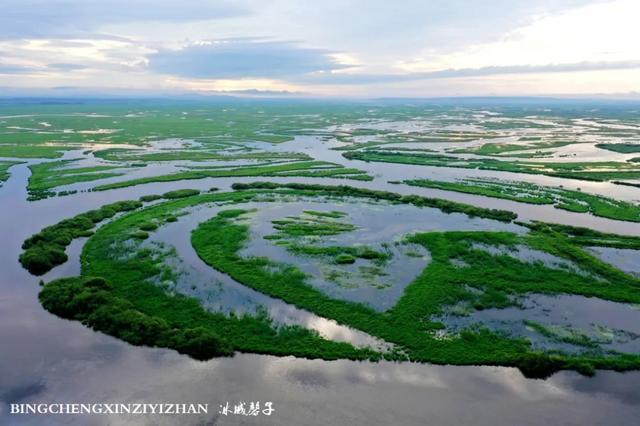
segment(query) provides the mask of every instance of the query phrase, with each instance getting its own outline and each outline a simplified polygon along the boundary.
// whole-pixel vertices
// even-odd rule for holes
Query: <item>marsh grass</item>
[[[408,185],[452,191],[504,199],[532,204],[550,204],[559,209],[582,213],[590,213],[594,215],[611,219],[635,222],[640,222],[640,205],[634,203],[622,201],[598,195],[556,187],[542,186],[525,182],[513,182],[485,179],[473,179],[469,178],[453,182],[422,179],[403,181]]]
[[[464,330],[448,339],[439,339],[436,333],[447,325],[432,319],[449,307],[465,301],[475,309],[510,307],[515,296],[529,293],[582,295],[620,302],[640,303],[639,281],[594,257],[580,247],[578,238],[617,240],[618,236],[581,232],[573,228],[565,236],[552,226],[532,223],[530,233],[524,236],[505,232],[430,232],[411,235],[409,242],[421,245],[431,253],[432,261],[405,292],[395,306],[386,312],[378,312],[362,304],[334,299],[309,284],[306,275],[294,265],[278,264],[264,257],[243,257],[238,254],[248,242],[250,233],[246,223],[238,221],[247,211],[241,208],[227,209],[196,227],[191,236],[192,245],[203,261],[246,286],[321,316],[360,330],[394,344],[403,351],[382,354],[323,339],[313,332],[299,327],[274,328],[267,317],[234,317],[206,311],[198,300],[167,291],[151,282],[163,271],[152,255],[120,256],[114,248],[131,238],[130,231],[145,223],[168,217],[188,207],[209,202],[244,203],[255,199],[265,193],[285,194],[290,198],[316,196],[367,196],[355,188],[316,186],[276,185],[270,190],[271,184],[242,185],[243,190],[227,193],[209,193],[160,203],[125,215],[101,227],[86,243],[82,256],[82,276],[79,280],[101,277],[108,284],[100,288],[109,294],[87,304],[76,296],[80,289],[68,290],[70,283],[56,281],[44,286],[42,299],[48,309],[63,316],[80,320],[99,330],[120,336],[109,324],[116,323],[123,309],[112,309],[112,305],[128,304],[126,317],[138,315],[165,322],[171,331],[166,335],[162,326],[152,333],[141,332],[141,336],[125,334],[125,339],[134,343],[169,347],[191,353],[175,342],[189,330],[202,328],[210,333],[195,341],[215,342],[212,347],[240,351],[330,359],[405,359],[442,364],[479,364],[517,366],[528,376],[545,377],[559,369],[574,369],[592,375],[596,367],[623,370],[640,368],[638,355],[594,353],[576,355],[535,352],[527,340],[508,336],[482,327]],[[474,243],[497,246],[526,245],[572,261],[588,274],[578,274],[570,270],[550,268],[540,263],[528,263],[506,254],[494,254],[474,248]],[[396,202],[411,202],[417,199],[372,192],[368,194],[375,199],[392,199]],[[90,316],[100,308],[105,312],[100,321],[93,321]],[[466,267],[457,268],[449,259],[461,259]],[[122,330],[136,330],[126,319]],[[160,339],[145,337],[150,334],[164,337]],[[202,350],[209,344],[194,345]],[[629,244],[633,237],[625,237]]]
[[[498,160],[494,158],[479,158],[467,159],[450,155],[413,153],[409,154],[398,152],[375,150],[345,152],[343,155],[345,158],[355,160],[431,166],[500,171],[516,173],[539,174],[550,176],[592,181],[609,181],[619,179],[640,179],[640,167],[629,162],[572,162],[568,163]]]
[[[96,186],[93,190],[100,191],[121,188],[155,182],[166,182],[182,180],[193,180],[217,177],[240,177],[263,176],[291,176],[314,177],[327,177],[363,180],[373,180],[370,176],[358,169],[348,168],[332,163],[320,161],[302,161],[282,164],[261,166],[250,166],[222,169],[201,169],[182,172],[166,175],[162,175],[136,179]]]
[[[23,267],[35,275],[42,275],[56,266],[66,262],[67,258],[65,251],[66,247],[76,238],[90,236],[97,224],[116,215],[117,213],[134,210],[142,206],[141,201],[122,201],[103,206],[96,210],[89,211],[46,228],[32,236],[23,243],[22,247],[24,251],[20,254],[19,260]]]

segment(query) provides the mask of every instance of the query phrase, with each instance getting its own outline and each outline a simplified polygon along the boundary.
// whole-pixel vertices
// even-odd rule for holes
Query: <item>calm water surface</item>
[[[87,193],[27,203],[24,187],[29,172],[24,164],[12,168],[12,177],[0,190],[0,341],[0,425],[170,425],[178,423],[188,425],[218,424],[223,425],[430,425],[561,424],[574,425],[597,424],[636,424],[640,414],[640,373],[598,372],[595,378],[586,378],[570,372],[562,372],[547,380],[527,380],[516,369],[489,367],[456,367],[384,362],[378,363],[342,361],[331,362],[242,354],[229,358],[198,362],[169,350],[136,347],[88,329],[78,323],[59,319],[43,310],[37,300],[38,280],[22,269],[17,261],[21,242],[33,233],[64,218],[113,201],[180,187],[210,187],[213,181],[173,183],[169,185],[150,185],[100,193]],[[185,402],[210,404],[207,416],[117,416],[95,416],[19,417],[8,414],[6,405],[14,402]],[[252,418],[218,415],[218,404],[255,401],[273,401],[276,411],[272,416]],[[76,262],[52,270],[51,277],[78,272]],[[231,180],[215,180],[216,186],[225,187]],[[82,244],[77,242],[69,251],[78,254]]]

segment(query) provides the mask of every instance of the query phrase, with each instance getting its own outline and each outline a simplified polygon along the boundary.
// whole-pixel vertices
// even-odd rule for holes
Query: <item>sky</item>
[[[39,94],[63,95],[72,94],[233,94],[249,96],[377,97],[506,96],[604,96],[640,98],[639,0],[268,0],[181,0],[3,0],[0,18],[0,95]]]

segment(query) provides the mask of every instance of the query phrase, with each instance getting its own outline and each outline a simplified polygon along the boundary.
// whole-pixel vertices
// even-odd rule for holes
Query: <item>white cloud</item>
[[[219,0],[215,1],[181,0],[180,2],[155,0],[30,0],[3,0],[0,16],[0,38],[13,39],[58,36],[72,36],[80,34],[95,33],[104,25],[125,22],[158,21],[177,22],[181,21],[210,20],[248,14],[247,10],[238,2]]]
[[[223,40],[219,41],[200,42],[173,50],[163,49],[149,56],[149,68],[154,72],[197,78],[223,79],[238,78],[284,78],[313,72],[340,69],[346,66],[340,64],[325,50],[300,47],[290,42],[284,42],[253,40]]]
[[[640,51],[636,46],[640,31],[635,21],[640,12],[638,0],[489,0],[481,2],[469,0],[405,0],[396,3],[383,0],[328,0],[312,3],[289,0],[274,0],[267,6],[261,0],[214,1],[110,0],[101,1],[69,0],[5,0],[0,18],[0,85],[20,87],[52,87],[56,86],[190,90],[228,90],[301,91],[321,94],[387,96],[410,94],[414,96],[478,94],[577,93],[623,91],[640,90]]]
[[[504,34],[500,39],[489,43],[473,43],[465,48],[438,55],[429,55],[398,63],[397,68],[406,71],[430,71],[448,68],[473,68],[493,66],[532,65],[560,64],[565,63],[627,61],[640,60],[640,50],[637,45],[640,35],[640,27],[637,23],[637,19],[640,14],[640,3],[636,0],[619,0],[587,6],[540,18],[530,24]]]

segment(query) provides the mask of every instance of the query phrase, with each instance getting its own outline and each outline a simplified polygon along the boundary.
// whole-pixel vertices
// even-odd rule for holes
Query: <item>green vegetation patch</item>
[[[200,191],[195,189],[179,189],[181,190],[176,190],[167,192],[162,195],[162,198],[167,199],[172,199],[183,198],[192,196],[197,195],[201,192]]]
[[[280,244],[285,246],[287,250],[299,255],[315,257],[327,257],[334,258],[336,263],[354,263],[352,262],[340,262],[338,258],[343,255],[347,256],[354,259],[358,258],[375,261],[379,264],[383,264],[391,258],[391,254],[385,251],[378,251],[366,246],[321,246],[309,244],[304,244],[297,241],[279,241]]]
[[[319,211],[308,210],[304,212],[305,214],[320,217],[334,218],[335,219],[345,217],[347,214],[343,212],[339,211],[329,211],[331,212]]]
[[[523,320],[524,324],[531,329],[552,340],[563,343],[567,343],[572,345],[583,346],[589,348],[596,349],[599,347],[598,343],[592,339],[586,334],[579,330],[575,330],[567,327],[553,326],[548,326],[533,320]]]
[[[349,223],[341,222],[325,216],[320,216],[305,214],[298,217],[290,217],[272,221],[273,227],[279,232],[271,237],[277,239],[288,237],[307,236],[324,236],[337,235],[346,232],[354,231],[355,226]]]
[[[452,151],[454,153],[468,153],[487,156],[502,156],[500,155],[511,156],[534,157],[544,156],[549,153],[540,150],[545,149],[549,149],[561,147],[571,144],[575,142],[563,141],[547,141],[545,142],[540,142],[524,144],[492,143],[485,143],[478,147],[459,149]],[[514,154],[514,152],[523,151],[530,151],[533,150],[537,150],[535,152],[531,152],[518,154]]]
[[[155,194],[152,194],[148,195],[140,196],[139,201],[144,202],[150,202],[155,201],[160,199],[164,199],[162,195]]]
[[[617,200],[603,196],[555,187],[542,186],[525,182],[513,182],[490,179],[468,178],[453,182],[422,179],[403,181],[408,185],[460,192],[504,199],[532,204],[551,204],[557,208],[570,211],[584,213],[590,213],[594,215],[611,219],[635,222],[640,222],[640,205],[634,203]]]
[[[386,145],[395,144],[429,143],[450,143],[469,142],[479,139],[488,139],[502,136],[498,133],[489,131],[480,132],[474,131],[466,131],[443,129],[431,129],[424,131],[394,131],[387,129],[363,129],[359,128],[348,131],[340,130],[335,133],[336,140],[350,144],[342,146],[333,149],[340,151],[349,151],[367,148],[386,149]],[[356,142],[353,137],[368,136],[375,139],[362,142]],[[413,150],[410,148],[393,146],[388,149],[398,150]],[[431,150],[426,149],[427,152]]]
[[[138,201],[122,201],[106,205],[96,210],[92,210],[62,221],[43,230],[27,239],[22,245],[23,251],[18,259],[24,268],[34,275],[42,275],[56,266],[66,262],[67,258],[65,251],[66,247],[76,238],[90,236],[96,224],[114,216],[119,212],[130,211],[141,207],[142,203]]]
[[[391,253],[387,251],[377,251],[368,246],[361,245],[351,246],[321,245],[314,244],[322,237],[333,236],[358,229],[353,224],[337,220],[347,216],[345,212],[335,211],[330,212],[307,210],[302,215],[295,217],[290,216],[283,219],[272,220],[273,227],[277,231],[275,234],[267,235],[263,238],[270,240],[277,240],[277,245],[282,246],[292,253],[298,255],[329,259],[334,264],[354,264],[357,258],[373,261],[378,265],[386,263],[391,257]]]
[[[583,247],[596,246],[626,249],[640,250],[640,238],[631,236],[605,233],[587,228],[556,224],[550,224],[542,222],[535,222],[531,223],[521,224],[526,226],[538,233],[542,233],[557,236],[561,236],[569,241],[573,244]]]
[[[62,157],[63,151],[75,149],[73,147],[63,146],[38,145],[30,144],[18,144],[14,145],[4,144],[0,144],[0,157],[15,158],[42,158],[53,159]]]
[[[138,308],[129,300],[118,295],[113,285],[101,278],[87,277],[73,277],[60,279],[47,284],[38,295],[44,308],[60,317],[79,321],[92,328],[114,336],[133,344],[166,347],[170,347],[181,353],[187,354],[194,358],[203,360],[219,356],[229,356],[233,354],[231,346],[217,334],[215,330],[201,326],[175,328],[161,316],[146,313]]]
[[[640,153],[640,143],[600,143],[595,145],[598,148],[607,150],[619,153],[627,154],[628,153]]]
[[[120,337],[118,328],[108,325],[112,322],[118,323],[121,309],[116,305],[126,304],[126,310],[153,322],[157,321],[167,325],[148,333],[144,327],[139,335],[126,338],[132,343],[173,348],[191,355],[191,350],[183,350],[179,343],[185,335],[191,335],[193,329],[204,329],[205,337],[204,342],[195,346],[199,358],[210,358],[219,354],[226,355],[232,351],[263,353],[325,359],[380,359],[381,354],[368,349],[357,349],[346,343],[329,341],[321,337],[315,332],[296,326],[275,326],[266,315],[248,316],[226,315],[205,310],[197,299],[170,292],[155,283],[156,278],[172,279],[164,274],[166,267],[153,251],[131,243],[130,230],[199,202],[243,200],[245,194],[228,193],[200,195],[196,197],[179,199],[149,207],[111,222],[102,227],[87,241],[82,256],[82,277],[71,279],[74,285],[86,286],[85,280],[93,279],[88,277],[98,276],[107,283],[100,288],[107,293],[100,295],[98,302],[86,304],[79,287],[67,290],[68,284],[61,279],[44,285],[41,298],[45,307],[51,311],[64,317],[82,320],[97,330]],[[131,327],[125,322],[122,327],[126,330],[134,330],[138,323],[134,321]],[[101,309],[100,321],[94,321],[90,316]],[[206,341],[216,342],[214,351]],[[233,212],[227,212],[225,216],[233,216]]]
[[[355,263],[356,259],[355,257],[349,254],[343,253],[342,253],[337,256],[336,255],[335,262],[338,264],[351,264]]]
[[[236,190],[265,190],[288,189],[299,191],[304,194],[346,197],[361,197],[376,200],[384,200],[396,203],[412,204],[418,207],[429,207],[436,208],[446,213],[462,213],[472,217],[479,217],[506,222],[511,222],[517,218],[517,214],[508,211],[478,207],[442,199],[424,197],[413,195],[402,195],[390,192],[364,189],[341,185],[340,186],[320,185],[289,183],[285,184],[269,182],[253,182],[251,183],[236,183],[231,186]]]
[[[93,153],[96,157],[110,161],[139,161],[143,162],[164,161],[209,161],[207,160],[222,161],[254,160],[269,161],[307,161],[312,159],[304,153],[262,152],[234,153],[222,153],[200,149],[165,150],[165,151],[149,153],[140,153],[139,150],[133,150],[118,148],[110,148]]]
[[[577,356],[560,354],[548,355],[532,352],[528,342],[491,332],[485,329],[465,331],[449,339],[439,339],[437,333],[445,325],[429,320],[447,307],[465,300],[476,309],[497,308],[513,305],[511,295],[521,295],[531,292],[551,294],[575,294],[631,303],[640,302],[639,281],[603,263],[565,240],[535,233],[526,237],[500,232],[437,232],[418,234],[411,238],[412,242],[423,245],[433,255],[433,260],[419,278],[407,288],[402,298],[389,312],[378,313],[363,305],[331,298],[308,284],[304,274],[292,265],[280,265],[261,257],[240,257],[238,253],[249,237],[248,226],[231,219],[245,212],[234,210],[203,223],[192,233],[192,242],[200,257],[210,265],[248,286],[262,292],[401,346],[412,360],[439,363],[517,365],[529,375],[544,375],[561,368],[571,368],[586,372],[592,371],[592,367],[624,369],[640,367],[640,358],[632,355],[610,356]],[[527,263],[506,255],[494,255],[473,247],[473,242],[494,245],[512,245],[524,243],[570,259],[594,275],[584,276],[568,270],[552,269],[538,263]],[[448,262],[453,258],[462,260],[467,266],[461,269]]]
[[[17,164],[21,164],[19,162],[9,161],[0,161],[0,185],[4,182],[10,177],[9,168]]]
[[[88,318],[101,303],[76,300],[76,294],[85,292],[71,285],[87,285],[53,282],[44,286],[51,290],[46,307],[55,313],[83,321],[96,329],[118,336],[118,331],[106,326],[122,310],[109,308],[124,298],[128,309],[144,315],[143,325],[156,318],[165,321],[171,331],[150,333],[164,338],[127,336],[132,343],[182,349],[175,343],[173,334],[200,327],[211,332],[204,340],[214,342],[214,347],[240,351],[323,358],[378,359],[382,357],[445,364],[481,364],[516,366],[529,376],[544,377],[560,369],[574,369],[590,375],[596,367],[623,370],[640,368],[640,356],[629,354],[590,353],[586,354],[545,353],[534,351],[528,341],[481,328],[470,329],[442,338],[446,325],[434,319],[448,308],[464,301],[475,309],[498,308],[513,305],[514,296],[531,293],[554,294],[573,294],[627,303],[640,303],[640,281],[601,261],[582,248],[577,239],[581,231],[573,228],[566,235],[545,224],[532,224],[527,236],[504,232],[436,232],[420,233],[408,238],[411,243],[422,245],[431,254],[432,260],[420,276],[406,288],[404,295],[393,308],[385,312],[378,312],[362,304],[334,299],[309,284],[306,275],[295,266],[277,263],[265,257],[242,257],[239,253],[247,244],[250,234],[248,224],[237,220],[248,211],[241,209],[224,210],[211,219],[200,224],[192,233],[192,243],[199,256],[208,264],[239,282],[258,291],[397,345],[403,351],[383,355],[343,343],[330,342],[307,330],[297,327],[274,328],[267,318],[226,316],[204,310],[198,300],[169,292],[152,282],[164,267],[150,252],[131,247],[131,230],[169,216],[188,207],[211,202],[248,202],[268,193],[299,197],[318,196],[358,196],[421,204],[421,199],[375,191],[365,192],[355,188],[289,184],[281,185],[259,183],[237,186],[238,192],[210,193],[167,201],[125,215],[101,227],[86,243],[82,256],[82,279],[102,278],[107,284],[94,286],[109,294],[97,299],[106,301],[104,322],[95,322]],[[585,273],[547,267],[541,263],[529,263],[505,254],[495,254],[476,248],[476,244],[511,247],[522,244],[569,260]],[[581,237],[617,240],[618,236],[605,234],[587,235]],[[466,266],[459,268],[450,259],[458,259]],[[134,329],[125,320],[122,330]],[[215,353],[205,351],[205,358]]]
[[[113,171],[117,169],[125,169],[129,167],[125,165],[105,165],[86,167],[80,167],[72,168],[68,166],[76,161],[74,160],[62,160],[59,161],[35,164],[29,166],[31,173],[28,183],[29,200],[36,200],[56,195],[52,189],[60,186],[109,178],[123,175],[125,171]]]
[[[445,167],[488,170],[517,173],[538,174],[557,177],[594,181],[607,181],[619,179],[640,179],[640,167],[630,162],[571,162],[567,163],[551,162],[513,161],[481,158],[477,159],[467,159],[449,155],[435,155],[416,153],[410,154],[384,151],[367,150],[363,151],[347,152],[343,154],[344,158],[366,161],[382,162],[440,167]]]
[[[93,189],[99,191],[121,188],[155,182],[163,182],[221,177],[278,176],[324,177],[343,178],[361,180],[373,180],[370,176],[358,169],[348,168],[332,163],[321,161],[306,161],[263,166],[251,166],[223,169],[201,169],[165,175],[142,178],[98,186]]]

